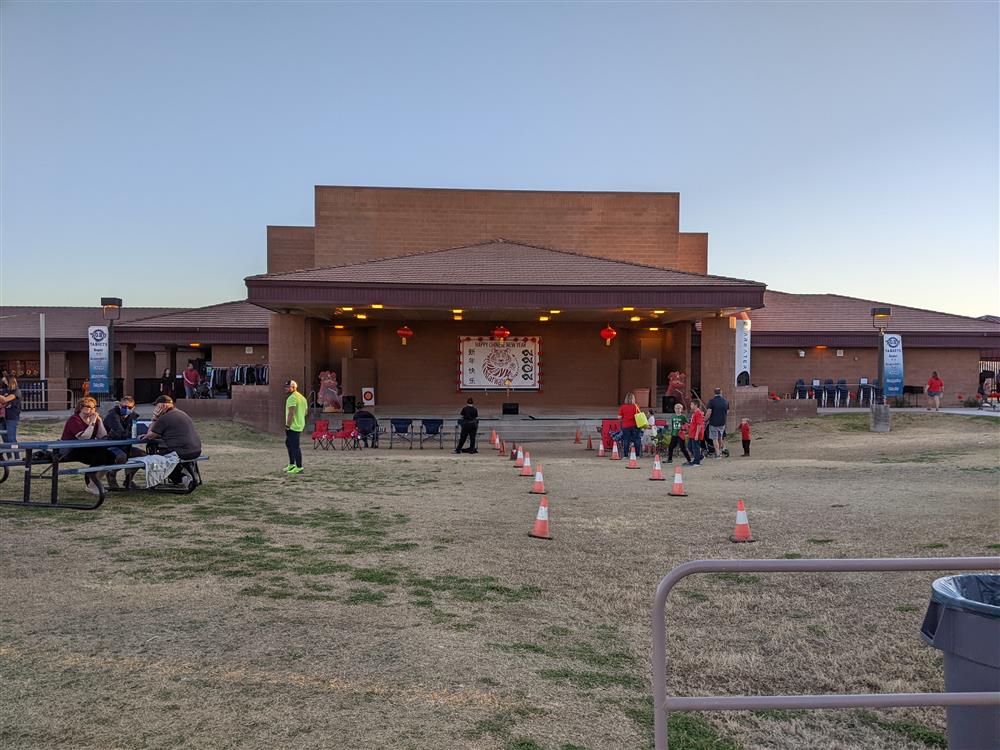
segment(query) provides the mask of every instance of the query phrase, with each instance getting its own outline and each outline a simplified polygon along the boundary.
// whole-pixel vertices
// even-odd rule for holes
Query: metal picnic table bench
[[[23,467],[24,471],[22,500],[0,498],[0,504],[24,507],[58,508],[92,510],[103,504],[108,491],[124,491],[138,489],[127,475],[123,487],[110,488],[97,481],[98,495],[93,504],[59,502],[59,480],[61,476],[79,475],[84,476],[101,472],[145,469],[144,463],[132,457],[122,463],[97,466],[61,467],[65,455],[76,448],[126,448],[146,442],[136,439],[119,440],[61,440],[0,443],[0,486],[9,479],[11,467]],[[206,455],[194,459],[181,461],[180,465],[190,478],[188,484],[179,486],[159,485],[149,490],[186,494],[194,491],[201,481],[197,463],[206,459]],[[46,474],[50,475],[50,500],[46,502],[31,501],[31,485],[33,479],[44,479]],[[33,473],[32,468],[41,466],[47,467],[38,474]],[[35,455],[42,451],[49,453],[52,457]]]

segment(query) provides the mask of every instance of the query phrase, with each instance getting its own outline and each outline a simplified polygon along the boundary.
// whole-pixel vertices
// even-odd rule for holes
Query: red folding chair
[[[344,450],[353,449],[357,447],[357,436],[356,421],[344,419],[341,428],[336,432],[332,433],[332,437],[331,444],[335,445],[334,441],[339,438],[342,442],[341,447]]]
[[[314,451],[317,447],[321,447],[325,450],[329,448],[330,444],[331,435],[329,427],[329,420],[317,420],[315,424],[311,437],[313,442]]]

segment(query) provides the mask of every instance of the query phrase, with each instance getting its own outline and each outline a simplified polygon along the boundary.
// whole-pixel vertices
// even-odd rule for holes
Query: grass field
[[[716,461],[684,474],[689,498],[668,498],[669,482],[649,482],[649,460],[636,472],[567,443],[528,446],[545,471],[554,541],[528,538],[538,501],[512,467],[491,453],[460,457],[435,449],[343,453],[306,450],[306,474],[286,478],[283,441],[226,423],[203,423],[205,485],[191,496],[114,494],[98,512],[1,510],[0,742],[4,748],[489,748],[507,750],[651,747],[650,608],[658,580],[677,563],[700,558],[988,555],[1000,550],[1000,423],[987,418],[896,414],[891,435],[871,435],[862,414],[758,425],[752,457]],[[670,691],[682,695],[942,690],[942,659],[918,635],[934,574],[696,575],[681,582],[668,603]],[[770,711],[672,715],[670,748],[944,748],[944,710]],[[756,545],[729,544],[739,497],[745,498]],[[59,434],[57,424],[22,422],[22,439]],[[66,494],[86,497],[80,479],[71,479]],[[18,474],[2,487],[10,498]]]

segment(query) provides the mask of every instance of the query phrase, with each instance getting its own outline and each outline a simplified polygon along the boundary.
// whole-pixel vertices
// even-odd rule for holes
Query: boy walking
[[[672,463],[674,448],[678,446],[689,464],[692,460],[690,455],[681,436],[682,431],[687,423],[688,419],[683,413],[683,404],[677,403],[674,407],[674,414],[670,415],[669,420],[669,425],[671,438],[668,447],[668,452],[667,463]]]
[[[288,395],[285,404],[286,446],[288,453],[289,463],[284,470],[287,474],[301,474],[303,470],[303,462],[300,442],[301,434],[305,427],[306,416],[308,405],[306,398],[299,393],[297,382],[293,380],[287,380],[284,385]]]

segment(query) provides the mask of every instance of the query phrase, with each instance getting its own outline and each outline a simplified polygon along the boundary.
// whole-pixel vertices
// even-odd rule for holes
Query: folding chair
[[[820,379],[813,379],[811,388],[814,399],[818,402],[822,402],[824,393],[824,389],[822,387]],[[823,405],[822,403],[818,403],[819,407]]]
[[[836,405],[836,388],[832,379],[829,378],[824,381],[824,406],[828,406],[832,407]]]
[[[838,407],[843,406],[847,409],[850,405],[850,392],[847,386],[846,379],[842,378],[837,380],[836,389],[836,398],[835,403]]]
[[[325,451],[329,448],[331,436],[329,425],[329,420],[316,420],[314,430],[311,436],[313,443],[314,450],[318,447],[322,447]]]
[[[421,419],[420,431],[418,435],[419,445],[422,450],[423,443],[429,441],[438,440],[440,449],[443,449],[443,437],[444,431],[443,429],[444,419]]]
[[[356,449],[359,444],[357,437],[356,421],[344,419],[340,430],[332,433],[331,444],[335,446],[335,440],[338,439],[342,440],[341,447],[343,450]]]
[[[359,417],[356,421],[356,431],[358,434],[359,448],[363,445],[369,445],[373,448],[378,448],[378,436],[379,432],[377,419],[369,417]]]
[[[394,440],[401,440],[409,443],[410,450],[412,448],[412,443],[414,436],[412,428],[413,419],[390,419],[390,450],[393,446]]]
[[[869,400],[869,404],[871,404],[870,385],[869,387],[868,378],[862,377],[859,379],[858,398],[858,406],[860,407],[864,405],[865,398],[867,396]]]
[[[615,440],[611,437],[611,433],[621,432],[622,429],[620,420],[616,419],[602,419],[601,434],[602,442],[606,450],[610,450]]]
[[[797,379],[794,387],[795,399],[806,399],[808,394],[808,389],[803,379],[799,378],[801,379]]]

